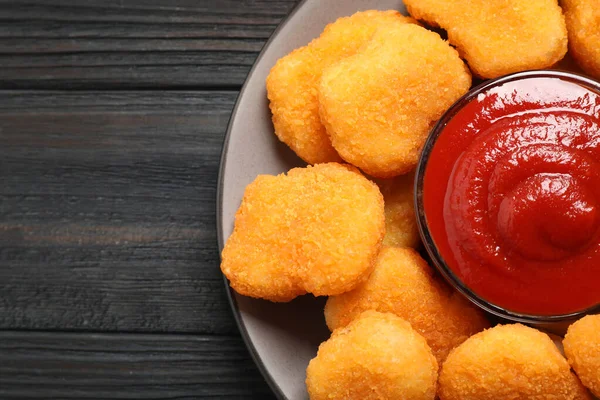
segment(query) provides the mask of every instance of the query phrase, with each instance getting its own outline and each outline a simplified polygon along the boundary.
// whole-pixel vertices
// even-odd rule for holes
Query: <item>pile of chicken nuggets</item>
[[[331,333],[307,368],[306,387],[311,399],[504,400],[532,399],[581,400],[600,395],[600,316],[588,316],[571,325],[564,340],[564,355],[546,333],[518,324],[492,326],[484,313],[447,285],[419,254],[420,242],[413,202],[414,170],[428,133],[444,112],[472,87],[472,77],[487,79],[515,72],[565,65],[565,54],[589,75],[600,79],[600,1],[594,0],[524,0],[404,0],[411,18],[394,11],[362,11],[329,24],[318,38],[280,59],[272,69],[266,81],[275,134],[309,165],[277,176],[261,175],[246,188],[232,233],[223,250],[221,268],[234,290],[243,295],[283,303],[302,295],[329,296],[323,313]],[[426,26],[446,30],[446,40]]]

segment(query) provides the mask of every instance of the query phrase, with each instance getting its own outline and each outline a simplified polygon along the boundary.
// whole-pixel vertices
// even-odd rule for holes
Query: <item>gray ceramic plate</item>
[[[276,60],[319,36],[326,24],[340,17],[350,15],[358,11],[372,9],[396,9],[405,13],[404,4],[399,0],[306,0],[301,2],[276,31],[261,53],[242,90],[232,115],[224,145],[221,163],[218,192],[218,235],[220,251],[232,231],[235,213],[240,204],[245,187],[259,174],[277,174],[304,164],[293,153],[278,141],[274,134],[265,88],[265,79]],[[230,297],[233,310],[245,341],[261,371],[275,393],[280,399],[297,400],[308,398],[305,387],[305,370],[309,360],[315,356],[319,344],[328,337],[323,315],[324,300],[305,296],[290,303],[278,304],[246,298],[231,292]]]

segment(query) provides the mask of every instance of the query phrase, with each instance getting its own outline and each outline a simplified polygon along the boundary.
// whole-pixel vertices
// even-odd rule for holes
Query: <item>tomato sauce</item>
[[[465,286],[490,303],[513,312],[540,316],[570,314],[600,304],[600,94],[584,85],[564,79],[537,75],[518,79],[487,88],[469,101],[442,128],[429,155],[424,174],[422,198],[428,229],[438,251],[454,274]]]

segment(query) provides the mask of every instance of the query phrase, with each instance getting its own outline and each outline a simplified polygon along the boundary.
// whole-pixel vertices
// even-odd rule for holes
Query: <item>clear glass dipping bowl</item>
[[[450,284],[473,303],[504,322],[519,322],[534,326],[558,334],[563,334],[571,323],[588,314],[600,313],[600,304],[584,310],[568,314],[556,315],[537,315],[518,313],[504,308],[490,302],[475,293],[458,278],[447,264],[437,248],[429,229],[423,203],[423,183],[429,157],[438,137],[451,119],[467,104],[480,94],[505,83],[526,78],[539,77],[557,78],[579,84],[596,92],[600,93],[600,83],[584,76],[568,72],[549,70],[532,71],[520,72],[484,82],[472,89],[447,110],[431,131],[425,144],[417,166],[415,181],[415,207],[420,234],[426,251],[435,267]]]

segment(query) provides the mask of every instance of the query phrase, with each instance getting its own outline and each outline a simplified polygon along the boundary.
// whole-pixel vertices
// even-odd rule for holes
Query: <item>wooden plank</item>
[[[216,191],[219,157],[227,123],[237,92],[6,92],[0,92],[0,262],[0,329],[38,329],[161,332],[189,332],[213,334],[232,334],[237,332],[227,301],[220,271],[216,235]]]
[[[0,0],[0,89],[38,88],[42,89],[86,88],[90,89],[131,88],[185,88],[221,87],[238,88],[243,82],[259,51],[277,25],[295,5],[296,0],[250,0],[241,2],[236,0],[177,0],[168,2],[155,0],[89,0],[76,2],[61,0],[14,1]]]
[[[207,398],[214,399],[273,399],[268,387],[258,372],[239,337],[224,337],[183,335],[86,334],[17,332],[0,332],[0,399],[24,398],[31,399],[191,399]]]

